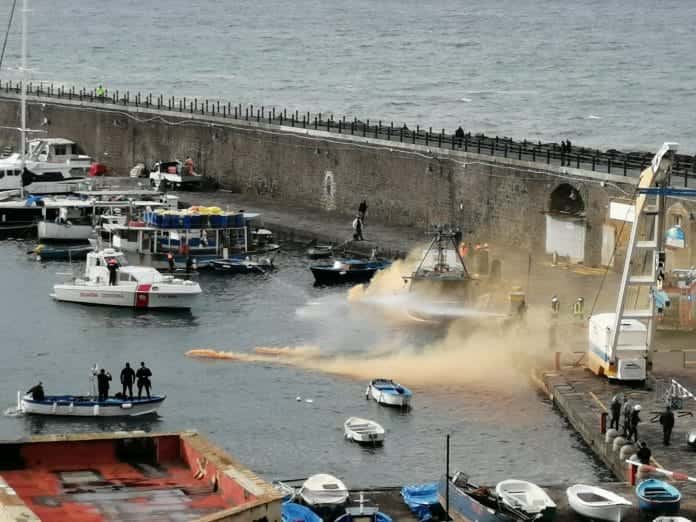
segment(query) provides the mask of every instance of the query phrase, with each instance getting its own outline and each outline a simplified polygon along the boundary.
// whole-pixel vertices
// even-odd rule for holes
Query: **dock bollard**
[[[600,413],[600,433],[604,435],[605,433],[606,435],[607,427],[607,423],[608,413],[604,411]]]

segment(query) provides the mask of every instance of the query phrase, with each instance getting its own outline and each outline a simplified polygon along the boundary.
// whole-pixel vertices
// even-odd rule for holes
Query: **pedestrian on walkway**
[[[670,445],[670,441],[671,435],[675,422],[675,418],[670,406],[668,404],[665,410],[660,416],[659,421],[662,426],[663,434],[663,444],[666,446]]]
[[[633,407],[630,415],[629,430],[627,440],[629,441],[633,440],[637,442],[638,440],[638,426],[641,421],[640,416],[641,406],[638,404]]]
[[[626,398],[624,398],[624,402],[622,407],[623,423],[623,430],[622,435],[624,438],[628,437],[630,430],[630,422],[631,414],[633,407],[632,403]]]
[[[621,412],[621,403],[618,395],[613,395],[610,406],[611,417],[610,424],[610,429],[613,428],[619,431],[619,423]]]

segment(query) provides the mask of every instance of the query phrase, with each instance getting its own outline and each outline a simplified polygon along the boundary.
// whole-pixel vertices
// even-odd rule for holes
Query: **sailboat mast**
[[[28,23],[27,19],[28,7],[28,0],[23,0],[22,13],[22,26],[21,49],[22,88],[21,97],[21,147],[20,151],[21,163],[21,175],[23,178],[25,166],[26,142],[26,115],[27,93],[27,43]]]

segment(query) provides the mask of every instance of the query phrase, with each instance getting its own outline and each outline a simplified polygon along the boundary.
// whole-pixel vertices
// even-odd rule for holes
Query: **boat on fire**
[[[87,254],[84,276],[67,282],[54,285],[52,296],[55,300],[79,303],[136,308],[142,309],[165,308],[190,309],[202,291],[198,283],[190,280],[183,280],[170,275],[165,275],[151,267],[129,265],[125,255],[112,247]],[[109,285],[109,264],[114,262],[118,265],[117,285]]]

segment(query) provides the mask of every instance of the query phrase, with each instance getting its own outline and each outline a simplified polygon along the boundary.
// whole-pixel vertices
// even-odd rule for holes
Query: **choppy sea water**
[[[318,1],[240,0],[235,2],[172,0],[101,2],[77,0],[56,6],[54,0],[31,0],[30,40],[32,79],[94,88],[102,82],[107,88],[199,97],[341,115],[452,130],[460,124],[472,132],[554,141],[569,139],[578,144],[607,148],[656,150],[664,140],[681,141],[683,151],[694,152],[692,115],[696,106],[696,32],[696,4],[677,0],[620,0],[609,2],[602,0],[501,0],[494,2],[383,0]],[[0,78],[17,78],[20,48],[18,11]],[[0,1],[0,27],[4,27],[12,0]]]
[[[490,385],[454,386],[451,377],[441,386],[415,386],[414,408],[406,413],[378,406],[364,397],[366,380],[264,361],[256,362],[190,359],[183,354],[191,348],[212,348],[250,354],[256,347],[317,346],[338,357],[365,353],[381,339],[396,339],[426,345],[437,332],[419,329],[409,331],[382,320],[372,311],[348,304],[346,288],[315,288],[305,260],[295,252],[283,253],[277,260],[279,269],[271,275],[232,277],[201,276],[204,297],[190,313],[144,312],[58,303],[49,298],[52,285],[64,274],[81,268],[63,263],[43,264],[27,259],[25,243],[0,242],[0,313],[2,328],[2,364],[0,368],[0,401],[3,410],[14,405],[16,390],[25,390],[41,379],[48,393],[88,393],[90,367],[97,362],[117,376],[125,361],[137,364],[143,359],[153,371],[154,391],[168,396],[158,418],[124,421],[86,419],[80,420],[0,416],[0,439],[11,439],[34,434],[142,429],[149,431],[199,430],[235,455],[241,462],[269,479],[301,478],[321,471],[335,474],[354,487],[393,485],[436,479],[444,470],[444,434],[453,434],[452,466],[486,482],[516,476],[548,484],[564,482],[568,477],[583,481],[597,481],[608,477],[549,403],[538,396],[524,378],[511,384],[500,383],[500,376],[492,375]],[[352,415],[375,419],[388,430],[384,447],[363,449],[343,439],[343,421]]]

